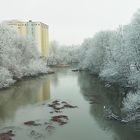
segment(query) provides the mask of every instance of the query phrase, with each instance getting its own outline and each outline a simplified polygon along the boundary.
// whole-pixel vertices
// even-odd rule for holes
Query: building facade
[[[16,20],[12,20],[10,21],[6,21],[3,23],[15,29],[18,33],[24,37],[30,38],[29,39],[34,41],[36,44],[41,57],[47,57],[48,53],[48,46],[49,42],[48,35],[48,25],[45,24],[41,22],[33,22],[30,20],[27,22],[20,21]]]

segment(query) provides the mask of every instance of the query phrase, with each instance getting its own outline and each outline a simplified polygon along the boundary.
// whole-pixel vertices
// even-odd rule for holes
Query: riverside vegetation
[[[0,25],[0,88],[4,88],[9,86],[13,84],[19,79],[20,79],[25,76],[32,76],[37,75],[41,73],[46,73],[48,72],[48,68],[46,66],[46,62],[44,62],[40,57],[37,48],[33,42],[26,38],[21,37],[17,32],[10,28],[6,26],[2,25]]]
[[[125,89],[122,93],[123,98],[122,105],[122,114],[126,114],[118,120],[122,120],[128,122],[134,121],[140,119],[140,10],[139,8],[132,18],[131,22],[127,25],[123,25],[119,26],[116,30],[108,31],[101,31],[96,33],[93,37],[85,39],[81,45],[64,46],[60,46],[56,41],[51,42],[50,46],[51,47],[51,52],[48,59],[49,63],[55,64],[64,63],[78,62],[78,69],[83,70],[87,70],[94,74],[98,75],[98,77],[106,83],[105,86],[107,87],[115,84]]]

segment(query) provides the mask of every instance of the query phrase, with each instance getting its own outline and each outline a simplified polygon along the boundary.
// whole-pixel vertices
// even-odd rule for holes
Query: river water
[[[129,124],[123,124],[114,120],[108,120],[104,115],[104,110],[107,108],[111,108],[114,112],[119,113],[120,111],[122,98],[117,88],[113,87],[105,87],[104,83],[100,81],[97,77],[89,74],[85,72],[72,72],[70,68],[58,68],[54,70],[56,74],[41,76],[37,78],[29,79],[25,79],[19,82],[11,88],[0,91],[0,131],[1,133],[12,129],[15,136],[11,139],[16,140],[32,140],[36,139],[43,140],[139,140],[140,136],[139,129],[135,126]],[[69,117],[68,123],[62,126],[55,123],[53,128],[48,131],[46,128],[45,122],[49,121],[50,117],[57,114],[50,114],[51,109],[48,106],[48,104],[55,100],[61,101],[65,101],[73,105],[78,106],[78,108],[66,109],[65,108],[61,114],[66,115]],[[25,126],[24,122],[33,120],[43,124],[38,126]]]

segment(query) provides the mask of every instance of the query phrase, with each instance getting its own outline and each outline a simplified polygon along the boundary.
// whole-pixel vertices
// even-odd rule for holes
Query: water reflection
[[[109,88],[105,87],[104,81],[103,83],[102,81],[98,79],[98,77],[91,75],[88,74],[84,72],[83,72],[79,74],[78,79],[79,84],[81,91],[81,93],[85,96],[83,97],[87,100],[97,100],[97,103],[98,101],[100,105],[101,103],[103,108],[108,107],[110,107],[114,114],[118,114],[121,115],[120,108],[122,107],[122,103],[123,97],[118,88],[112,87],[107,87]]]
[[[50,76],[50,79],[54,86],[57,87],[59,84],[60,80],[68,74],[69,74],[70,68],[68,67],[69,68],[65,67],[67,68],[53,68],[53,71],[56,73],[52,76]]]
[[[107,87],[105,87],[103,82],[102,82],[95,76],[87,75],[87,74],[83,72],[78,75],[78,80],[81,91],[82,94],[85,99],[89,101],[92,100],[96,101],[95,103],[91,104],[90,108],[90,112],[94,119],[95,120],[96,120],[101,129],[108,132],[113,131],[115,132],[113,138],[113,140],[130,140],[134,139],[135,140],[139,140],[140,138],[140,134],[138,130],[137,132],[136,126],[137,128],[137,124],[123,124],[114,120],[115,121],[110,121],[105,119],[104,115],[104,111],[106,107],[111,108],[112,111],[116,114],[122,115],[120,109],[121,111],[122,103],[121,105],[122,101],[123,98],[118,89],[119,88],[113,87],[105,88]]]
[[[7,121],[9,118],[11,121],[13,117],[13,120],[17,110],[28,105],[35,104],[35,103],[50,99],[50,82],[48,78],[44,77],[36,78],[25,80],[22,81],[17,83],[15,86],[8,89],[2,90],[0,92],[0,124],[3,122]]]

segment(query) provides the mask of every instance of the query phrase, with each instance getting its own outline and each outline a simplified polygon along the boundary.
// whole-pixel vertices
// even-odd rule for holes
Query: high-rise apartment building
[[[11,27],[15,29],[18,33],[25,37],[27,37],[32,40],[35,41],[36,44],[38,48],[39,53],[40,51],[40,56],[43,57],[47,57],[48,53],[48,41],[49,43],[48,36],[48,25],[45,24],[41,22],[33,22],[30,20],[27,22],[20,21],[16,20],[13,20],[9,21],[5,21],[4,24],[6,24]]]

